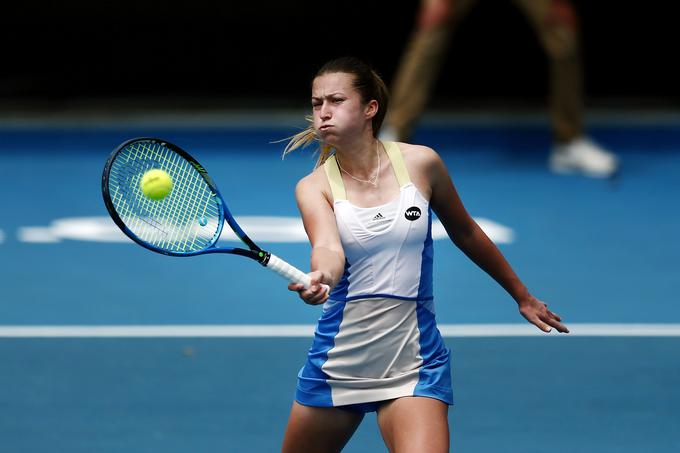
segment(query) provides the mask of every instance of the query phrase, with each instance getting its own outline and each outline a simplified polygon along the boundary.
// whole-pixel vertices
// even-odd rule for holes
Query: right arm
[[[332,288],[340,281],[344,270],[345,258],[337,228],[335,216],[328,197],[324,192],[326,181],[321,168],[301,180],[296,187],[295,193],[297,204],[301,214],[304,226],[312,247],[311,258],[311,271],[309,275],[312,281],[309,289],[305,289],[299,284],[291,284],[287,287],[293,291],[297,291],[306,303],[314,305],[324,303],[328,296],[319,283],[323,283]]]

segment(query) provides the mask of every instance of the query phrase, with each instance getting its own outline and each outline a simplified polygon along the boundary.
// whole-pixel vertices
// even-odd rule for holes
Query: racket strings
[[[191,208],[191,200],[187,200],[187,196],[193,188],[189,186],[193,179],[189,177],[191,174],[189,169],[184,167],[189,165],[182,159],[180,162],[180,157],[173,153],[175,158],[169,161],[172,168],[176,170],[180,177],[177,182],[178,187],[186,187],[188,189],[177,193],[178,198],[174,204],[170,207],[169,212],[170,218],[175,218],[179,220],[174,226],[176,227],[171,231],[170,243],[183,242],[186,250],[192,250],[188,245],[188,230],[190,223],[184,220],[189,219],[189,211]]]
[[[137,183],[132,186],[136,196],[136,200],[140,200],[143,205],[151,205],[150,216],[137,218],[136,225],[141,226],[147,225],[156,227],[163,222],[157,222],[157,218],[163,218],[170,228],[160,230],[166,235],[165,240],[160,243],[156,241],[153,245],[159,246],[163,248],[178,249],[174,251],[191,251],[197,247],[197,240],[199,231],[195,226],[191,205],[201,201],[195,197],[191,197],[197,186],[199,179],[204,187],[206,185],[200,175],[192,175],[196,172],[178,155],[164,148],[163,159],[153,159],[159,164],[164,160],[167,165],[164,169],[173,175],[180,176],[175,178],[176,196],[175,202],[170,204],[169,208],[165,206],[167,212],[162,213],[163,203],[152,202],[141,195]],[[155,145],[155,147],[141,146],[141,150],[147,151],[139,155],[139,147],[135,150],[137,154],[131,157],[149,157],[149,153],[157,150],[160,145]],[[149,235],[148,228],[142,233]],[[184,187],[188,188],[185,190],[179,190]],[[147,169],[143,168],[142,174]],[[192,230],[197,231],[192,235]],[[198,248],[203,248],[203,243]]]
[[[208,203],[201,202],[208,196],[213,195],[211,191],[207,190],[208,186],[205,184],[203,179],[194,178],[189,182],[190,186],[190,190],[186,192],[189,198],[186,203],[189,207],[187,214],[188,214],[189,218],[198,219],[203,216],[198,211],[205,211],[208,205]],[[193,227],[194,234],[189,245],[192,249],[196,246],[198,237],[199,229]],[[186,167],[190,165],[185,162]]]
[[[109,191],[114,208],[127,228],[144,241],[158,248],[178,253],[197,251],[205,248],[214,241],[219,229],[220,211],[217,199],[200,173],[182,156],[156,142],[133,142],[118,153],[109,173]],[[159,201],[150,200],[141,192],[140,181],[144,173],[153,168],[158,168],[167,172],[173,180],[173,189],[167,197]]]
[[[170,205],[166,218],[175,220],[172,224],[171,235],[168,242],[181,244],[184,252],[203,248],[206,244],[198,241],[200,230],[196,225],[197,219],[196,215],[202,204],[205,210],[209,205],[207,196],[212,194],[204,180],[185,159],[170,150],[164,149],[166,158],[173,157],[167,160],[170,167],[179,177],[176,183],[177,187],[182,187],[186,190],[177,190],[177,201]],[[152,206],[156,207],[155,215],[160,215],[161,204],[152,201]],[[217,209],[213,215],[218,215]]]

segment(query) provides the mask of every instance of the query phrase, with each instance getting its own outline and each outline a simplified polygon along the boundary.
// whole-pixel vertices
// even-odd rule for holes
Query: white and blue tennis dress
[[[324,306],[305,365],[299,372],[296,399],[301,404],[310,406],[339,407],[362,411],[376,411],[379,402],[405,396],[421,396],[434,398],[453,405],[449,350],[445,345],[435,323],[432,279],[433,247],[431,235],[432,218],[429,203],[410,180],[400,149],[395,142],[383,142],[400,186],[400,197],[386,204],[369,208],[354,207],[347,199],[340,171],[333,155],[323,164],[333,193],[336,221],[346,259],[344,274]]]

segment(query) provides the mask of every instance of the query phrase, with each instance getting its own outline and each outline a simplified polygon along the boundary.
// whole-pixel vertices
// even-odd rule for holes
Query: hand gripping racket
[[[303,284],[306,289],[311,285],[309,276],[273,254],[262,249],[253,242],[236,222],[215,184],[203,166],[178,146],[158,138],[136,138],[123,143],[114,150],[106,162],[102,178],[102,193],[107,210],[118,227],[135,242],[150,250],[167,255],[184,257],[213,253],[228,253],[247,257],[274,271],[289,281]],[[142,176],[151,169],[164,170],[172,179],[172,188],[169,194],[160,200],[153,200],[143,194],[140,185]],[[249,248],[220,247],[216,245],[222,231],[225,220],[237,236]],[[328,285],[323,285],[328,293]]]

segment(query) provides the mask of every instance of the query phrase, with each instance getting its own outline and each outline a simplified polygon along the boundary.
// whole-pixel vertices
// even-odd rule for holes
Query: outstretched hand
[[[322,283],[323,274],[319,271],[314,271],[308,274],[311,280],[309,288],[305,289],[303,285],[298,283],[291,283],[287,286],[289,290],[297,292],[302,300],[306,303],[312,305],[316,305],[323,304],[329,297],[328,286]]]
[[[551,328],[555,328],[558,332],[565,333],[570,333],[567,327],[561,323],[561,317],[549,310],[547,305],[541,301],[530,295],[528,298],[519,303],[519,310],[523,317],[543,331],[550,332]]]

